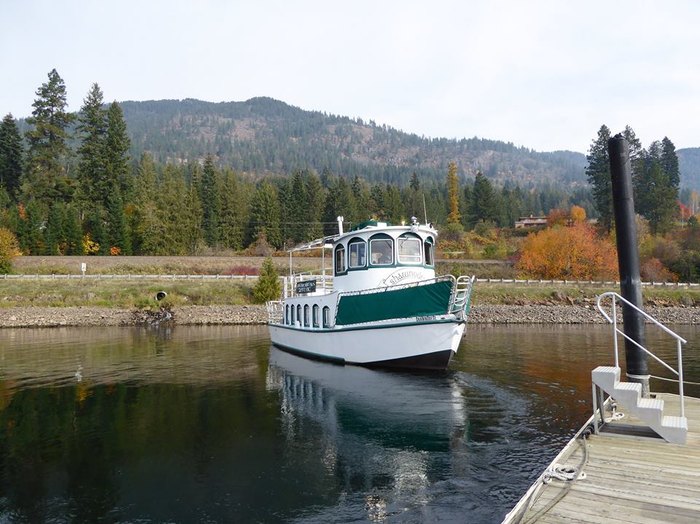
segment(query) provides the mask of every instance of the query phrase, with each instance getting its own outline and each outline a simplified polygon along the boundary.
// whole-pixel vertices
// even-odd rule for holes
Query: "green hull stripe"
[[[396,290],[354,295],[341,295],[336,316],[336,325],[346,325],[401,318],[433,316],[446,314],[448,311],[453,285],[452,281],[441,281],[430,284],[416,286]]]

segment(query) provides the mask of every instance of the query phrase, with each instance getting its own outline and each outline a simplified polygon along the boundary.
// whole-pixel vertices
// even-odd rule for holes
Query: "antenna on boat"
[[[341,236],[344,232],[343,229],[343,225],[344,217],[342,216],[338,216],[337,219],[339,229],[339,233]]]
[[[427,216],[427,212],[425,200],[425,194],[423,193],[422,195],[424,211],[425,224],[427,225],[428,223]]]

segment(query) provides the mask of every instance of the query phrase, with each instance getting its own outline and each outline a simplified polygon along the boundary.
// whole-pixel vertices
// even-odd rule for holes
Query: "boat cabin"
[[[334,289],[340,291],[350,291],[405,284],[435,278],[435,262],[434,249],[437,233],[430,225],[421,225],[416,222],[407,226],[391,226],[384,222],[369,221],[360,224],[346,233],[342,233],[333,241],[333,265]]]

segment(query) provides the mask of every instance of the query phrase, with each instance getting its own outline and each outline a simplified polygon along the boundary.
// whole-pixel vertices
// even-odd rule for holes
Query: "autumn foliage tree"
[[[580,280],[601,279],[615,279],[617,274],[617,260],[616,251],[610,240],[599,238],[591,226],[582,222],[578,222],[570,227],[556,226],[530,235],[525,239],[516,268],[523,276],[532,278]]]

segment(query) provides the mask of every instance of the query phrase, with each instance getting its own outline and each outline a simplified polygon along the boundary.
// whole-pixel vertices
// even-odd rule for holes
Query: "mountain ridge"
[[[120,103],[132,142],[132,154],[137,157],[147,150],[158,160],[180,162],[198,160],[211,153],[220,163],[241,171],[263,174],[287,174],[298,169],[310,169],[348,176],[359,175],[373,181],[406,183],[413,173],[430,178],[444,178],[449,162],[455,161],[463,176],[474,176],[478,170],[496,182],[516,181],[522,185],[549,183],[572,185],[585,184],[585,154],[567,151],[539,152],[505,142],[475,137],[458,139],[428,138],[369,121],[302,109],[268,97],[255,97],[243,102],[206,102],[194,99],[174,100],[126,101]]]

